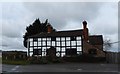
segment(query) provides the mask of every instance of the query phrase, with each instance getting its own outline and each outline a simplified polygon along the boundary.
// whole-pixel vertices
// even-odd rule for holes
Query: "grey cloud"
[[[14,25],[15,23],[14,24],[9,22],[10,21],[4,21],[7,22],[3,24],[2,29],[2,35],[5,36],[13,38],[21,37],[20,29],[19,25],[15,24],[17,25]],[[7,23],[8,22],[10,23]]]
[[[93,2],[82,2],[74,3],[67,2],[69,3],[63,2],[56,3],[54,2],[45,2],[47,3],[41,2],[26,2],[22,4],[17,3],[14,5],[14,3],[10,5],[13,5],[8,10],[4,8],[4,15],[2,23],[3,24],[2,26],[3,36],[2,40],[2,45],[4,48],[5,49],[25,49],[23,46],[22,41],[23,43],[23,39],[22,37],[25,32],[25,29],[27,25],[32,24],[35,19],[38,18],[43,22],[46,20],[44,19],[49,19],[49,21],[53,26],[55,28],[58,30],[76,29],[78,28],[81,29],[82,27],[82,23],[80,23],[84,20],[87,20],[88,22],[88,26],[90,30],[90,33],[95,34],[103,34],[106,38],[107,36],[114,39],[115,40],[117,32],[116,34],[116,29],[117,27],[114,20],[116,20],[116,16],[111,14],[115,14],[113,13],[115,12],[107,11],[109,9],[104,10],[104,5],[113,6],[111,4],[107,3],[103,3],[97,2],[99,3]],[[106,6],[106,8],[110,8],[112,7],[108,7]],[[111,17],[114,16],[115,16],[115,17]],[[9,4],[8,6],[9,7]]]
[[[21,50],[25,48],[22,46],[22,41],[21,43],[22,39],[20,38],[10,38],[3,36],[2,39],[2,47],[7,49],[3,49],[3,50],[10,49],[21,49]]]
[[[119,37],[118,35],[119,39],[120,41],[120,33],[119,35],[120,31],[120,1],[118,4],[118,31]],[[120,44],[119,43],[119,45],[120,45]]]
[[[33,16],[25,10],[21,3],[14,3],[10,2],[12,3],[3,3],[2,6],[2,18],[0,18],[2,21],[2,35],[7,37],[14,38],[22,38],[22,35],[25,30],[26,25],[30,24],[26,22],[28,22],[31,17],[29,17],[29,15]]]
[[[90,24],[90,27],[92,31],[90,32],[97,34],[95,33],[100,33],[106,35],[106,34],[113,35],[117,33],[118,33],[118,20],[117,22],[118,18],[117,15],[118,17],[117,12],[118,12],[117,9],[117,4],[113,3],[109,3],[104,5],[103,5],[99,11],[99,15],[98,16],[95,20],[91,21],[90,22],[91,26]]]
[[[120,31],[120,1],[118,4],[118,39],[120,42],[120,33],[119,35]],[[118,43],[118,48],[119,50],[118,51],[120,52],[120,43]]]
[[[98,3],[92,2],[94,3],[90,2],[92,3],[87,2],[89,3],[85,2],[71,3],[70,2],[66,3],[61,2],[57,3],[53,2],[47,3],[49,2],[45,3],[41,2],[36,3],[32,2],[33,3],[24,3],[24,7],[26,7],[26,9],[33,13],[35,17],[38,17],[43,20],[47,18],[50,19],[51,23],[53,23],[53,27],[54,25],[57,29],[64,28],[64,25],[66,25],[66,22],[69,20],[76,20],[74,21],[78,20],[76,21],[89,20],[87,21],[91,20],[94,20],[97,16],[98,14],[97,13],[100,7],[103,3]]]

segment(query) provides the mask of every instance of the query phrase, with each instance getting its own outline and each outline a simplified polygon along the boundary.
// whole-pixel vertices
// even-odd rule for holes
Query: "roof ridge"
[[[82,31],[84,29],[78,29],[74,30],[68,30],[56,31],[57,32],[61,32],[70,31],[68,32],[73,31]]]

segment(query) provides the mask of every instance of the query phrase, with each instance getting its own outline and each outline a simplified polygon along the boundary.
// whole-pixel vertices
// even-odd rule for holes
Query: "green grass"
[[[57,63],[61,63],[60,59],[61,61],[61,59],[56,58],[55,60],[49,60],[49,59],[45,57],[39,58],[33,57],[28,60],[27,59],[21,60],[23,59],[19,60],[21,59],[17,60],[18,59],[15,60],[11,59],[7,59],[7,61],[4,57],[2,60],[2,64],[6,64],[17,65],[23,65],[36,64],[44,64]]]
[[[6,64],[19,65],[25,65],[30,64],[29,61],[23,60],[2,60],[2,64]]]

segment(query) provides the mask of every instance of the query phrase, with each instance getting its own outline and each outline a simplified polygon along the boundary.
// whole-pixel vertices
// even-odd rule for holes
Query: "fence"
[[[120,63],[119,60],[119,53],[117,52],[107,52],[106,55],[106,61],[109,63]]]
[[[27,56],[27,52],[19,51],[2,51],[2,59],[7,59],[5,60],[9,59],[13,60],[18,59],[25,59]]]

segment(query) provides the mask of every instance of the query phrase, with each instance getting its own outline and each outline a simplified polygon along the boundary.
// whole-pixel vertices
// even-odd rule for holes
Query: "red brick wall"
[[[89,54],[89,50],[92,49],[96,49],[97,50],[97,54],[96,57],[105,57],[105,53],[103,52],[103,48],[102,47],[104,46],[100,45],[92,45],[85,41],[83,41],[83,53],[88,54]]]

